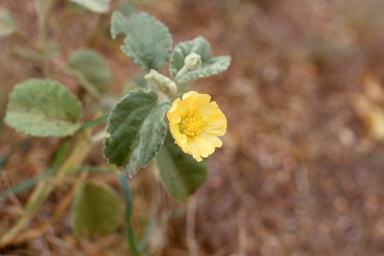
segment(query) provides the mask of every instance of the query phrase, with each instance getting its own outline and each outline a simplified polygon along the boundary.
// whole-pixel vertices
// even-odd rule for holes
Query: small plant
[[[157,166],[162,183],[170,195],[182,203],[207,179],[208,169],[208,156],[214,152],[216,147],[221,147],[222,143],[219,137],[225,134],[227,126],[226,117],[209,95],[188,90],[185,83],[225,71],[230,65],[230,56],[213,57],[208,41],[202,37],[181,43],[175,46],[172,52],[172,38],[166,26],[147,13],[132,13],[127,17],[119,12],[114,12],[111,21],[111,35],[115,40],[119,34],[125,34],[124,43],[121,47],[122,52],[126,54],[146,73],[144,77],[146,84],[132,90],[116,104],[109,115],[97,116],[88,123],[81,122],[82,112],[82,103],[60,83],[49,79],[32,79],[17,85],[10,96],[5,118],[6,124],[25,134],[40,137],[52,136],[57,137],[67,137],[57,154],[52,168],[47,174],[39,179],[25,207],[25,211],[15,226],[0,238],[0,247],[12,243],[27,226],[41,205],[56,187],[51,178],[62,180],[69,175],[88,170],[80,165],[96,142],[104,139],[104,155],[111,165],[106,171],[116,173],[121,186],[126,204],[126,218],[128,239],[132,254],[137,255],[141,252],[136,246],[132,228],[129,222],[132,211],[132,194],[126,174],[131,178],[140,170],[152,162]],[[103,233],[114,231],[121,222],[122,203],[116,192],[108,185],[100,181],[91,181],[80,175],[73,185],[75,195],[72,210],[73,228],[75,236],[80,239],[82,234]],[[92,97],[99,99],[104,98],[112,75],[101,55],[90,49],[80,49],[68,57],[65,72],[76,78]],[[107,12],[109,0],[70,0],[96,12]],[[0,12],[0,22],[5,19],[6,28],[0,32],[0,36],[8,36],[16,31],[15,24],[9,12]],[[91,132],[95,126],[107,122],[106,129],[94,135]],[[158,73],[169,62],[170,77]],[[46,69],[48,60],[45,53],[41,54]],[[69,152],[69,141],[73,141],[75,145]],[[37,5],[42,5],[44,1],[36,1]],[[41,47],[47,47],[43,39]],[[42,14],[47,17],[49,10]]]

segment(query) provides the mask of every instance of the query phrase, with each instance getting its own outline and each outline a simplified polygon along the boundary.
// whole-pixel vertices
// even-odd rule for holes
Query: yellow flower
[[[207,94],[200,94],[194,91],[183,94],[182,101],[179,97],[173,102],[171,107],[167,114],[170,125],[171,132],[177,144],[184,152],[193,156],[198,161],[202,161],[202,157],[207,157],[214,152],[215,147],[222,147],[222,141],[217,137],[225,134],[227,127],[227,121],[225,116],[214,101],[210,103],[211,97]]]

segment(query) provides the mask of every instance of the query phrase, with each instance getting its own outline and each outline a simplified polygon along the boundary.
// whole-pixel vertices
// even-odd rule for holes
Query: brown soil
[[[192,83],[192,89],[204,93],[209,93],[228,118],[228,132],[223,138],[223,147],[217,150],[211,158],[209,180],[197,191],[198,205],[196,214],[195,235],[199,255],[280,255],[384,255],[384,87],[384,16],[384,2],[379,0],[310,1],[306,0],[225,0],[221,1],[159,0],[150,5],[137,4],[137,9],[146,11],[156,17],[168,26],[176,44],[202,35],[211,42],[214,55],[232,55],[232,64],[227,72]],[[48,37],[67,45],[50,63],[51,75],[81,97],[82,92],[74,80],[61,71],[67,55],[76,48],[93,47],[106,57],[114,74],[111,94],[122,93],[126,81],[134,78],[139,69],[119,49],[120,42],[107,38],[108,23],[111,13],[102,16],[80,11],[64,14],[66,1],[60,0],[50,23]],[[185,208],[169,197],[154,176],[151,169],[147,167],[131,180],[135,195],[134,226],[140,236],[143,232],[148,215],[161,216],[172,209],[180,209],[181,213],[164,222],[155,229],[150,244],[154,255],[188,255]],[[122,228],[110,235],[90,237],[78,243],[71,234],[69,210],[46,231],[36,236],[31,235],[22,242],[0,249],[0,253],[12,255],[128,255],[128,251]],[[12,155],[0,172],[0,191],[36,175],[49,166],[61,140],[36,138]],[[13,86],[31,77],[43,78],[43,69],[39,62],[26,60],[17,53],[20,47],[28,48],[28,43],[14,35],[6,38],[0,38],[0,78],[1,114],[4,109],[4,103]],[[38,41],[37,17],[33,1],[1,0],[0,9],[8,9],[14,16],[20,29],[34,41]],[[15,223],[30,193],[25,192],[0,202],[0,236]],[[48,220],[59,203],[68,193],[70,186],[66,184],[56,190],[39,211],[29,230],[36,230]],[[5,126],[1,133],[0,156],[4,154],[27,137]],[[102,158],[102,145],[98,145],[85,164],[103,165],[107,162]],[[118,189],[118,183],[113,175],[91,174],[91,178],[102,179]],[[155,199],[148,195],[153,187],[159,191]],[[84,118],[89,120],[93,112],[89,109]],[[112,9],[117,9],[117,1],[112,1]]]

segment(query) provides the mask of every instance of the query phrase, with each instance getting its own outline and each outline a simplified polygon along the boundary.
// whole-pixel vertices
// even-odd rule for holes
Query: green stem
[[[175,78],[175,82],[178,83],[178,80],[189,70],[187,66],[185,64],[179,71],[176,76]]]
[[[129,183],[128,178],[124,175],[118,174],[117,177],[119,181],[123,194],[126,204],[125,214],[126,230],[126,236],[129,246],[130,251],[133,256],[139,256],[140,254],[139,250],[138,250],[135,236],[134,231],[131,225],[130,220],[132,214],[133,208],[133,196]]]

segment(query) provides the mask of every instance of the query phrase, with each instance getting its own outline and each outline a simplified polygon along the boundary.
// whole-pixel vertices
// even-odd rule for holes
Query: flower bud
[[[177,93],[177,86],[175,82],[171,82],[169,85],[169,90],[170,94],[174,95],[175,94]]]
[[[145,75],[144,79],[145,78],[147,80],[153,81],[157,88],[163,92],[167,94],[176,94],[177,90],[177,85],[169,78],[163,75],[152,69],[151,69],[149,74]]]
[[[194,70],[198,68],[201,64],[201,56],[193,52],[192,52],[185,58],[184,63],[187,67],[190,70]]]

